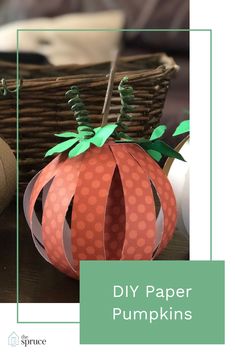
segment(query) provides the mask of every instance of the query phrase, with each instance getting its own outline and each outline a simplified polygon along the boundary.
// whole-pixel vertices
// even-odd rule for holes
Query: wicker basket
[[[22,79],[20,91],[19,113],[20,163],[20,175],[21,191],[34,174],[47,163],[43,157],[46,151],[58,141],[53,134],[65,131],[73,131],[76,127],[73,115],[67,104],[65,93],[71,85],[78,85],[83,100],[89,113],[93,126],[97,126],[101,124],[104,99],[107,86],[110,62],[94,65],[80,65],[58,66],[46,65],[40,66],[20,64],[20,78]],[[159,123],[167,92],[172,74],[179,69],[173,59],[161,53],[156,54],[127,57],[119,58],[114,81],[114,87],[108,119],[109,122],[116,122],[120,108],[120,100],[117,87],[122,78],[127,75],[135,93],[133,118],[129,124],[129,133],[132,137],[149,136],[151,132]],[[16,94],[10,92],[4,96],[0,94],[0,133],[15,151],[16,144]],[[8,90],[14,89],[16,85],[15,77],[16,73],[15,64],[0,62],[0,74],[6,81]]]

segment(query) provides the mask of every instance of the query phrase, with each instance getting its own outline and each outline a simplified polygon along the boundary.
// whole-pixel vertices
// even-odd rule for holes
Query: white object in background
[[[0,33],[0,51],[16,51],[16,29],[27,29],[27,31],[19,31],[19,50],[23,52],[35,52],[45,55],[52,64],[56,65],[79,64],[89,64],[112,60],[113,51],[119,47],[119,43],[122,33],[114,30],[123,28],[124,22],[124,15],[122,11],[114,10],[116,11],[108,11],[93,13],[72,14],[60,16],[52,18],[39,18],[16,22],[1,26]],[[112,31],[86,31],[86,29],[105,29],[106,27]],[[83,31],[67,31],[70,30],[85,30]],[[54,31],[52,29],[60,29]]]
[[[0,214],[10,201],[13,195],[14,195],[16,184],[16,160],[14,155],[9,146],[0,138]]]
[[[186,138],[174,149],[182,155],[186,162],[183,162],[177,159],[168,159],[163,169],[168,173],[168,178],[172,186],[173,190],[175,194],[177,206],[177,227],[188,239],[189,235],[189,172],[190,150],[190,145],[189,140],[190,139]]]
[[[189,168],[185,176],[185,182],[183,190],[184,194],[184,196],[181,201],[181,207],[183,223],[185,227],[187,232],[187,236],[189,236],[189,216],[190,218],[189,212],[190,208],[189,203]]]

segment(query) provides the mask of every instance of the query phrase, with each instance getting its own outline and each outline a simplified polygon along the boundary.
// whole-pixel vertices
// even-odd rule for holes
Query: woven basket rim
[[[133,63],[144,59],[148,60],[149,58],[153,59],[156,58],[156,68],[151,68],[139,69],[124,71],[117,71],[115,74],[114,83],[118,83],[123,76],[127,75],[130,82],[140,82],[147,79],[160,79],[169,78],[173,74],[179,70],[179,66],[175,62],[173,58],[168,56],[164,53],[157,53],[153,54],[149,54],[120,57],[119,61]],[[58,75],[46,77],[45,76],[34,78],[23,78],[21,81],[21,87],[25,90],[34,88],[43,89],[49,84],[51,90],[52,89],[59,86],[64,86],[65,88],[73,84],[89,82],[90,87],[99,87],[107,84],[108,80],[108,76],[101,72],[101,73],[96,72],[94,73],[82,73],[59,76]],[[96,64],[56,66],[49,65],[35,65],[21,64],[25,67],[30,68],[42,68],[45,70],[48,68],[52,68],[56,70],[61,70],[62,67],[67,68],[73,68],[76,72],[76,68],[79,70],[86,68],[98,67],[104,65],[109,65],[108,61]],[[16,87],[16,79],[7,79],[7,85],[10,90]],[[12,63],[6,63],[12,65]],[[1,60],[0,65],[1,67]]]
[[[62,66],[20,64],[20,71],[22,78],[19,98],[20,116],[19,133],[21,138],[20,165],[21,190],[38,169],[42,167],[44,162],[43,157],[45,152],[57,142],[53,132],[60,133],[64,131],[73,131],[75,120],[72,112],[68,107],[65,93],[72,85],[77,85],[83,93],[82,97],[87,107],[93,128],[99,126],[102,118],[101,113],[108,80],[110,61],[95,64]],[[134,104],[135,108],[132,121],[127,123],[130,136],[135,139],[141,137],[149,137],[153,129],[159,124],[168,90],[172,77],[179,69],[173,58],[169,57],[164,53],[151,53],[153,54],[136,55],[122,57],[118,60],[122,61],[118,67],[115,76],[111,106],[108,117],[108,123],[116,122],[120,109],[120,99],[117,88],[120,81],[124,76],[128,76],[129,80],[135,91]],[[0,129],[3,136],[14,150],[16,146],[16,82],[16,63],[0,62],[1,75],[7,75],[2,81],[0,76],[0,86],[6,94],[0,95],[1,107]]]
[[[159,52],[155,53],[146,54],[122,56],[118,59],[123,62],[127,62],[136,61],[144,59],[154,58],[158,59],[161,64],[166,66],[169,68],[178,69],[178,65],[176,64],[174,59],[166,54],[165,52]],[[20,66],[23,70],[24,68],[33,69],[43,68],[45,69],[53,67],[55,69],[60,70],[65,69],[69,67],[76,67],[79,69],[88,68],[92,66],[97,66],[107,64],[109,64],[109,61],[104,61],[99,63],[77,64],[60,65],[46,64],[40,64],[42,65],[36,64],[20,63]],[[15,62],[11,62],[4,60],[0,60],[0,66],[2,65],[7,66],[10,68],[15,68],[16,64]]]

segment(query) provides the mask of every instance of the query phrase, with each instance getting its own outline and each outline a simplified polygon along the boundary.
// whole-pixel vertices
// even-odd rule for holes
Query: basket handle
[[[9,89],[8,84],[7,86],[7,82],[4,77],[3,79],[2,77],[1,81],[0,94],[4,96],[6,96],[8,94],[12,94],[17,92],[17,90],[21,88],[22,84],[22,80],[21,79],[18,85],[15,89]]]
[[[161,61],[160,61],[162,65],[164,65],[166,69],[175,70],[173,71],[178,72],[180,68],[180,66],[176,64],[173,58],[171,57],[170,57],[164,53],[161,58]]]

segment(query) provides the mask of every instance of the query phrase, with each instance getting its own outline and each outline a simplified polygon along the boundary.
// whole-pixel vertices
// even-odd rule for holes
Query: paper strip
[[[39,173],[30,197],[29,206],[29,215],[30,227],[32,223],[32,216],[35,203],[40,193],[45,185],[55,176],[58,164],[63,163],[63,157],[64,156],[60,155],[54,159],[43,169]]]
[[[38,242],[42,243],[42,228],[37,216],[34,210],[33,209],[32,219],[32,223],[30,226],[29,211],[29,203],[30,197],[36,181],[39,175],[39,172],[28,184],[24,194],[23,205],[25,217],[31,231],[33,241],[36,248],[40,254],[46,261],[50,262],[45,250],[44,249]]]
[[[114,171],[116,166],[115,161],[107,143],[101,148],[91,147],[89,151],[85,153],[79,176],[73,204],[72,219],[72,248],[76,269],[79,269],[79,260],[105,260],[106,258],[104,243],[104,233],[106,210],[108,197]]]
[[[171,185],[166,176],[162,170],[154,160],[149,157],[147,153],[140,147],[137,145],[130,145],[125,144],[127,149],[135,158],[146,172],[147,172],[153,183],[160,200],[162,207],[164,218],[164,225],[162,239],[161,243],[156,251],[158,255],[166,246],[171,239],[172,239],[175,228],[176,222],[176,202],[174,194]]]
[[[77,274],[75,270],[70,263],[67,256],[64,244],[64,225],[66,218],[66,214],[76,189],[78,172],[81,165],[81,160],[84,156],[79,156],[74,158],[65,160],[62,164],[58,165],[58,168],[48,193],[44,207],[42,222],[42,235],[45,249],[52,264],[60,270],[70,276],[76,278]]]
[[[124,144],[117,145],[114,144],[110,145],[118,165],[119,170],[123,187],[125,203],[126,219],[126,231],[121,260],[147,260],[152,258],[156,236],[155,222],[156,218],[155,213],[155,207],[153,195],[150,183],[143,170],[134,158],[128,153]]]
[[[108,199],[105,218],[105,240],[106,260],[120,260],[122,253],[123,246],[125,237],[125,207],[124,196],[119,171],[116,165],[116,167],[109,193]]]

